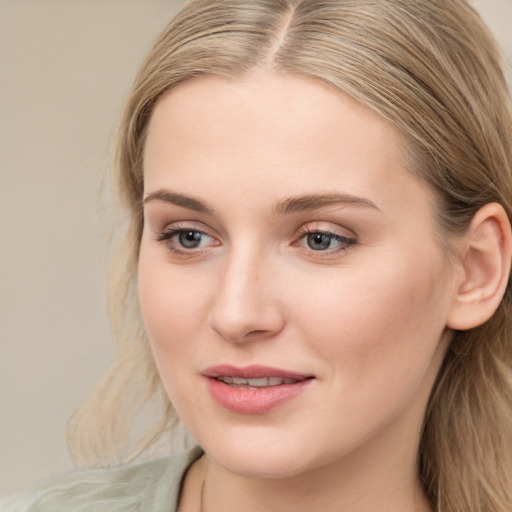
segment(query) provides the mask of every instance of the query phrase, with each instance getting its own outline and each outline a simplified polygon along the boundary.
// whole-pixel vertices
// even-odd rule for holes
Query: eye
[[[313,233],[306,235],[306,242],[309,248],[313,250],[322,251],[326,250],[330,248],[332,243],[336,241],[333,236],[322,233]]]
[[[351,238],[337,233],[321,230],[311,230],[307,228],[302,232],[298,241],[293,245],[299,245],[311,251],[316,252],[334,253],[345,250],[350,246],[356,243],[355,238]]]
[[[180,231],[174,235],[179,243],[179,244],[188,249],[192,249],[196,248],[200,246],[203,239],[206,235],[204,233],[197,231],[190,230],[188,231]]]
[[[206,233],[200,230],[186,227],[177,227],[168,228],[157,237],[157,241],[164,242],[167,248],[172,252],[179,255],[194,254],[198,251],[209,246],[218,245],[217,241]]]

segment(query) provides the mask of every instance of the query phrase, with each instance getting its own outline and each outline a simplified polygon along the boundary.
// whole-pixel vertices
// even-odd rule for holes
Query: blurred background
[[[111,354],[105,297],[105,250],[108,227],[108,201],[103,193],[109,146],[122,105],[139,64],[155,37],[184,2],[180,0],[0,0],[0,497],[29,484],[70,470],[73,466],[67,452],[64,435],[65,422],[70,413],[87,394],[106,367]],[[473,0],[474,4],[492,29],[508,58],[508,78],[512,84],[512,0]]]

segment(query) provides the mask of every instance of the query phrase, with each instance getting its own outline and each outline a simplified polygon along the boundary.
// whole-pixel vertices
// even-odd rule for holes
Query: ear
[[[457,330],[467,330],[480,325],[487,321],[494,314],[502,299],[506,289],[510,272],[512,252],[512,241],[511,226],[507,215],[502,206],[496,203],[492,203],[484,206],[476,213],[467,233],[462,239],[457,263],[461,269],[457,292],[448,319],[448,327]]]

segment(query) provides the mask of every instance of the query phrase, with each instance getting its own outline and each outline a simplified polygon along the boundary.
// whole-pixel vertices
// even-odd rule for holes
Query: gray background
[[[109,204],[101,192],[111,136],[123,102],[139,63],[154,38],[183,1],[173,0],[0,0],[0,497],[33,482],[67,471],[72,467],[64,440],[65,419],[92,387],[105,368],[110,356],[110,336],[105,311],[105,246]],[[512,0],[474,0],[475,4],[494,32],[512,61]]]

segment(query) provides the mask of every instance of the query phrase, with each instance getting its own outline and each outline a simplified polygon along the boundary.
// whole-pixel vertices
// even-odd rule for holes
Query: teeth
[[[232,384],[236,386],[259,387],[269,387],[298,382],[298,379],[289,378],[273,377],[268,377],[247,379],[238,377],[224,376],[220,376],[216,379],[227,384]]]

